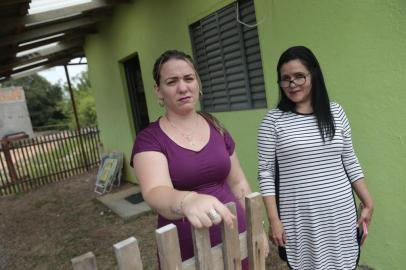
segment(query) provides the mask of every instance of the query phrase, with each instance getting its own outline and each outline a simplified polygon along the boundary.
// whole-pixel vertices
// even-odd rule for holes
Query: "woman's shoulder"
[[[330,103],[330,107],[333,111],[333,109],[336,110],[342,110],[342,106],[337,102],[335,101],[331,101]]]
[[[261,122],[260,129],[265,128],[274,127],[276,128],[278,120],[280,119],[284,112],[278,108],[274,108],[269,110],[268,110]]]
[[[265,120],[272,120],[274,121],[280,118],[284,112],[278,108],[273,108],[269,110],[268,111],[265,116],[264,119]]]
[[[344,113],[344,110],[340,104],[334,101],[330,102],[330,107],[332,114],[338,114],[340,115]]]
[[[153,140],[158,138],[161,137],[161,130],[159,126],[159,119],[155,121],[150,123],[147,127],[140,131],[136,136],[136,141],[145,140]]]
[[[162,146],[162,135],[160,134],[159,119],[156,121],[151,123],[145,128],[136,135],[135,141],[133,145],[131,157],[130,165],[133,166],[133,156],[141,152],[151,151],[162,152],[163,147]]]

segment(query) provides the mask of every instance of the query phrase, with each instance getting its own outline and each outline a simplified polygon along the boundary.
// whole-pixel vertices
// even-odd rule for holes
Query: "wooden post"
[[[245,198],[246,211],[247,231],[247,243],[248,247],[249,269],[252,270],[265,270],[265,256],[263,231],[263,222],[262,224],[263,217],[262,215],[263,203],[261,195],[257,192],[249,194]]]
[[[211,253],[211,247],[209,230],[208,228],[204,228],[200,229],[193,227],[192,230],[193,241],[194,247],[194,253],[196,270],[212,270],[213,268],[213,263]]]
[[[116,244],[112,247],[114,247],[115,252],[118,264],[118,270],[143,270],[142,262],[139,249],[137,240],[133,236]]]
[[[79,141],[80,147],[84,161],[87,172],[89,170],[89,166],[86,154],[83,143],[83,140],[80,127],[79,118],[78,118],[76,105],[74,95],[72,88],[68,71],[67,65],[64,65],[65,73],[68,85],[68,88],[70,96],[72,102],[72,106],[75,120],[76,126],[77,131],[79,136]]]
[[[9,146],[10,142],[9,141],[6,141],[2,142],[2,148],[6,162],[7,168],[8,168],[8,172],[12,182],[18,181],[17,180],[18,178],[10,152],[10,148]]]
[[[241,260],[240,245],[238,227],[238,222],[235,218],[233,230],[226,226],[223,221],[221,225],[222,236],[223,248],[223,252],[224,270],[241,270]],[[229,203],[225,205],[230,210],[236,217],[237,215],[235,203]]]
[[[6,162],[7,168],[8,168],[8,172],[10,177],[13,182],[17,181],[19,177],[15,168],[12,157],[10,153],[10,146],[11,142],[16,141],[23,139],[28,138],[27,134],[23,132],[18,132],[16,133],[7,135],[3,137],[0,141]]]
[[[207,228],[200,229],[192,228],[193,243],[195,256],[183,262],[181,259],[178,234],[175,224],[170,224],[156,230],[156,239],[160,261],[161,270],[241,270],[241,259],[248,257],[250,270],[265,270],[265,242],[263,224],[263,207],[262,198],[260,194],[256,192],[246,196],[245,201],[246,209],[247,231],[240,234],[238,232],[238,221],[235,219],[233,230],[225,226],[223,221],[221,225],[222,237],[223,242],[211,248],[209,229]],[[133,236],[114,245],[119,270],[143,270],[140,253],[137,241]],[[95,256],[90,252],[71,260],[74,270],[97,270]],[[225,204],[235,216],[236,214],[236,207],[234,203]]]
[[[92,252],[88,252],[88,253],[81,255],[72,259],[71,258],[72,267],[73,265],[73,270],[97,270],[96,259],[93,253]]]
[[[173,224],[169,224],[156,230],[156,238],[159,256],[160,262],[161,270],[182,270],[182,262],[180,253],[179,242],[178,234],[176,226]]]

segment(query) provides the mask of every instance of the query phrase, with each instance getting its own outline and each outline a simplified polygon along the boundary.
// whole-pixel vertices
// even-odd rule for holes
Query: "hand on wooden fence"
[[[197,228],[210,227],[214,224],[218,224],[222,221],[227,224],[228,227],[232,228],[235,220],[236,216],[231,213],[229,209],[222,204],[218,199],[213,196],[204,194],[194,193],[186,198],[182,204],[183,213],[193,226]]]
[[[232,270],[241,270],[241,260],[248,257],[250,270],[265,270],[265,258],[269,252],[268,241],[263,228],[263,203],[260,193],[253,193],[245,196],[246,209],[247,231],[238,235],[238,228],[237,219],[233,219],[233,228],[231,229],[222,222],[222,235],[223,243],[213,247],[210,246],[209,228],[193,228],[194,257],[182,262],[180,253],[178,233],[175,225],[171,224],[160,228],[156,230],[156,239],[161,266],[161,270]],[[142,270],[143,268],[137,241],[133,236],[114,245],[119,270]],[[72,259],[72,265],[74,270],[97,270],[96,261],[93,253],[89,252],[81,256]],[[231,213],[236,214],[235,206],[234,202],[226,205]]]

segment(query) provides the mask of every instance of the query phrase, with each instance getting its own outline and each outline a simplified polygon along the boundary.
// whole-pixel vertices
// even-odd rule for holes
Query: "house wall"
[[[361,264],[366,264],[375,269],[403,269],[406,264],[405,249],[401,240],[406,233],[406,216],[406,182],[404,178],[406,174],[406,108],[403,104],[406,100],[406,77],[404,73],[406,66],[406,2],[401,0],[333,0],[329,1],[317,0],[255,0],[263,66],[269,109],[277,102],[276,65],[279,55],[290,46],[301,44],[310,47],[318,58],[323,70],[331,98],[343,106],[351,122],[354,147],[364,170],[370,191],[374,197],[376,210],[368,239],[362,250]],[[135,134],[132,122],[124,75],[120,61],[135,53],[139,55],[150,118],[153,122],[162,112],[153,93],[152,67],[156,58],[166,49],[175,48],[192,53],[188,25],[231,2],[214,0],[176,0],[170,1],[158,0],[152,1],[138,0],[131,4],[125,4],[116,9],[113,19],[103,25],[99,34],[89,36],[86,41],[86,53],[89,65],[89,74],[95,94],[99,125],[102,139],[106,151],[119,150],[125,152],[127,164]],[[237,142],[237,151],[246,174],[253,188],[257,190],[256,175],[256,141],[257,127],[267,109],[219,113],[215,114],[228,128]],[[136,181],[131,170],[127,165],[125,174],[130,181]]]

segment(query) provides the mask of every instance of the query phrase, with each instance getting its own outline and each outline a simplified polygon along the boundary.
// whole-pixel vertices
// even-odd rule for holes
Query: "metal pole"
[[[86,155],[85,150],[83,143],[82,137],[79,120],[76,107],[74,95],[73,93],[68,70],[66,63],[64,66],[67,81],[68,85],[68,88],[72,104],[73,111],[75,119],[76,127],[79,137],[79,141],[83,159],[84,159],[86,170],[89,170],[89,166]]]

